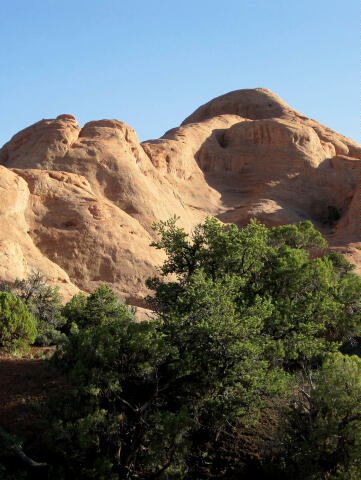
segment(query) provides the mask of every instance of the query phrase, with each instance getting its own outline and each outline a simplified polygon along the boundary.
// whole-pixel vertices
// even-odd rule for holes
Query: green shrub
[[[65,321],[61,314],[62,302],[58,287],[52,287],[47,284],[46,277],[39,271],[34,271],[26,278],[21,280],[17,279],[12,287],[4,283],[0,283],[0,291],[11,293],[20,299],[27,307],[29,311],[36,320],[38,333],[35,344],[39,346],[45,346],[57,344],[64,340],[65,336],[61,331]]]
[[[325,359],[313,397],[317,435],[304,437],[305,407],[287,435],[295,440],[284,458],[278,450],[273,470],[282,479],[284,471],[295,471],[297,452],[317,451],[316,443],[329,447],[338,435],[344,436],[354,452],[354,438],[343,427],[354,414],[354,386],[346,385],[347,396],[340,396],[336,411],[332,409],[332,384],[340,392],[343,384],[329,372],[334,364],[337,371],[349,371],[354,379],[353,367],[328,354],[336,350],[344,339],[358,334],[360,315],[360,280],[343,257],[333,252],[328,253],[326,242],[309,222],[268,229],[254,220],[241,231],[235,225],[224,226],[209,218],[189,236],[172,220],[154,225],[161,238],[153,245],[166,251],[168,258],[160,270],[162,276],[149,279],[147,284],[155,293],[147,299],[159,318],[137,324],[126,306],[118,302],[113,292],[106,286],[101,287],[88,297],[78,295],[62,309],[69,326],[77,324],[80,328],[58,351],[53,360],[58,371],[67,375],[70,388],[64,392],[64,398],[51,406],[54,422],[52,441],[57,457],[57,478],[102,479],[204,479],[204,465],[210,471],[228,474],[224,455],[214,456],[221,439],[238,438],[240,428],[257,429],[257,422],[263,407],[276,413],[289,402],[301,371],[316,375]],[[310,460],[321,466],[314,479],[324,479],[322,475],[352,473],[353,467],[337,446],[330,450],[329,459],[338,458],[334,468],[319,462],[326,449]],[[232,451],[228,464],[238,465],[237,456],[242,448],[240,440]],[[254,461],[260,471],[266,475],[266,468]],[[276,466],[284,459],[285,470]],[[201,461],[193,461],[196,454]]]
[[[148,302],[162,318],[180,314],[187,315],[192,312],[194,302],[188,300],[189,293],[194,291],[194,277],[201,273],[211,285],[238,283],[238,290],[233,299],[234,310],[240,315],[262,302],[268,303],[267,315],[262,322],[259,333],[267,345],[265,355],[267,360],[288,370],[294,370],[305,364],[316,362],[328,351],[333,351],[348,337],[356,336],[360,330],[360,300],[361,282],[359,277],[350,272],[352,266],[340,255],[335,252],[327,253],[327,243],[308,220],[297,225],[286,225],[269,229],[255,221],[251,221],[248,226],[240,230],[234,225],[222,225],[215,219],[208,218],[203,224],[197,226],[191,236],[176,226],[176,218],[155,224],[154,228],[161,238],[152,244],[159,249],[164,249],[169,257],[161,268],[161,278],[156,277],[148,280],[147,285],[155,294],[148,298]],[[167,274],[173,274],[173,279],[168,279]],[[313,258],[316,251],[318,256]]]
[[[34,319],[20,299],[9,293],[4,292],[0,292],[0,347],[7,351],[14,351],[18,349],[25,351],[29,349],[29,345],[33,343],[36,337],[37,333],[36,323]]]
[[[57,352],[52,361],[59,370],[67,374],[71,389],[64,398],[51,405],[54,419],[53,441],[59,459],[55,469],[58,478],[85,478],[108,479],[133,478],[132,474],[143,468],[157,471],[168,451],[157,448],[167,441],[171,444],[174,437],[179,438],[188,428],[189,419],[186,411],[177,412],[167,411],[165,378],[160,376],[160,370],[170,352],[152,323],[134,323],[124,308],[124,314],[97,325],[82,329],[75,335],[71,335],[68,342]]]
[[[84,293],[80,293],[73,296],[63,307],[61,312],[66,321],[61,330],[67,335],[68,335],[77,328],[84,323],[85,310],[87,303],[87,297]]]
[[[296,392],[288,408],[284,410],[283,418],[285,422],[279,444],[283,450],[282,461],[283,467],[278,466],[283,474],[280,478],[308,479],[359,480],[359,458],[361,446],[360,428],[361,416],[360,403],[361,381],[361,360],[355,356],[345,356],[338,352],[327,356],[320,371],[302,376],[302,381],[296,385]]]
[[[68,304],[64,313],[71,319],[76,318],[81,327],[77,335],[70,335],[69,340],[54,356],[53,363],[61,372],[66,373],[72,388],[64,400],[51,407],[56,420],[53,438],[64,439],[54,444],[60,455],[59,464],[64,471],[64,476],[72,474],[82,478],[145,478],[167,472],[167,478],[181,479],[187,477],[187,458],[198,430],[207,428],[215,435],[237,418],[245,420],[255,419],[265,399],[279,395],[285,389],[285,375],[277,368],[270,369],[263,357],[264,346],[259,334],[263,319],[269,315],[269,302],[260,300],[251,308],[236,312],[234,305],[240,285],[236,278],[215,284],[200,271],[194,275],[184,302],[193,306],[191,311],[175,313],[161,321],[135,323],[131,312],[116,300],[113,292],[107,287],[100,287],[86,300],[79,296]]]
[[[66,334],[70,333],[72,329],[82,329],[102,324],[113,319],[122,318],[134,319],[134,313],[118,300],[113,291],[107,285],[102,285],[91,294],[88,297],[82,293],[76,295],[63,307],[61,312],[66,321],[62,329]]]
[[[34,344],[41,346],[45,346],[57,344],[64,338],[60,331],[65,321],[61,314],[62,302],[58,287],[52,287],[47,284],[46,277],[39,271],[35,271],[25,279],[21,280],[16,280],[13,288],[12,293],[22,300],[36,320],[37,324],[38,334]]]

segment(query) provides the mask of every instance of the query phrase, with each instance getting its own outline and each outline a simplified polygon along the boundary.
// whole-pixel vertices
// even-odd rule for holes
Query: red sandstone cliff
[[[152,239],[151,223],[156,220],[166,219],[175,214],[181,217],[180,224],[189,230],[207,215],[214,215],[224,222],[234,222],[241,226],[254,216],[269,226],[309,219],[326,235],[331,245],[347,255],[361,269],[359,181],[361,149],[356,143],[292,109],[276,95],[265,89],[235,91],[217,98],[199,108],[178,127],[169,131],[160,139],[140,143],[132,127],[116,120],[93,121],[80,128],[72,115],[61,115],[54,120],[43,120],[16,134],[0,151],[0,279],[8,281],[24,277],[35,268],[40,268],[67,297],[81,289],[88,292],[106,282],[131,304],[141,305],[145,290],[144,281],[162,261],[162,254],[149,246]],[[328,222],[330,210],[341,213],[338,222]]]

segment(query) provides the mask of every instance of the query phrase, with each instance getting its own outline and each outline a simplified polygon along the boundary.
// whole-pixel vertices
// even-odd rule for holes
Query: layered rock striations
[[[235,91],[217,98],[198,109],[177,128],[171,130],[159,139],[140,143],[134,130],[123,122],[112,120],[92,121],[80,128],[72,115],[61,115],[54,120],[43,120],[16,134],[0,151],[0,279],[11,282],[39,267],[67,298],[79,290],[89,291],[106,282],[128,303],[141,306],[146,293],[145,280],[163,260],[162,253],[149,246],[153,238],[152,223],[176,215],[180,217],[180,224],[189,231],[208,215],[214,215],[224,222],[234,222],[242,228],[253,216],[270,226],[310,219],[327,237],[331,245],[344,253],[360,268],[361,264],[360,241],[359,186],[361,149],[356,143],[292,109],[276,95],[265,89]]]

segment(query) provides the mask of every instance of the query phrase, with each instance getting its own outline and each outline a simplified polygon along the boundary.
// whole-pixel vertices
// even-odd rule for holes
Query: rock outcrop
[[[359,187],[361,149],[356,143],[292,109],[276,95],[265,89],[235,91],[217,98],[198,109],[177,128],[172,129],[159,139],[140,143],[133,129],[118,120],[104,120],[89,122],[81,129],[72,115],[61,115],[53,120],[43,120],[16,134],[0,151],[0,279],[11,282],[38,268],[44,272],[53,284],[59,285],[66,298],[79,290],[91,291],[100,284],[107,283],[128,303],[141,306],[146,293],[145,280],[163,260],[162,253],[149,246],[153,238],[152,223],[176,215],[180,217],[180,224],[189,231],[208,215],[214,215],[224,222],[233,222],[243,227],[253,216],[270,226],[310,219],[327,238],[331,245],[347,255],[361,269]]]

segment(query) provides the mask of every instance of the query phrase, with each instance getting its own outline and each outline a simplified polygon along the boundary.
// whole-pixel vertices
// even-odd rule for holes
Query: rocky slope
[[[178,127],[169,131],[160,139],[140,143],[133,129],[118,120],[104,120],[89,122],[81,129],[72,115],[61,115],[55,119],[41,121],[16,134],[0,151],[0,279],[9,281],[26,276],[33,269],[40,268],[54,284],[59,285],[66,298],[79,290],[90,291],[103,282],[109,284],[129,303],[140,306],[146,292],[144,281],[162,261],[162,253],[150,247],[153,233],[150,227],[155,220],[166,219],[175,214],[181,218],[180,223],[188,230],[208,215],[214,215],[224,222],[233,222],[243,226],[254,216],[270,226],[310,219],[327,237],[331,245],[346,254],[360,269],[361,265],[360,239],[359,188],[361,149],[356,143],[292,109],[276,95],[265,89],[235,91],[219,97],[200,107]]]

